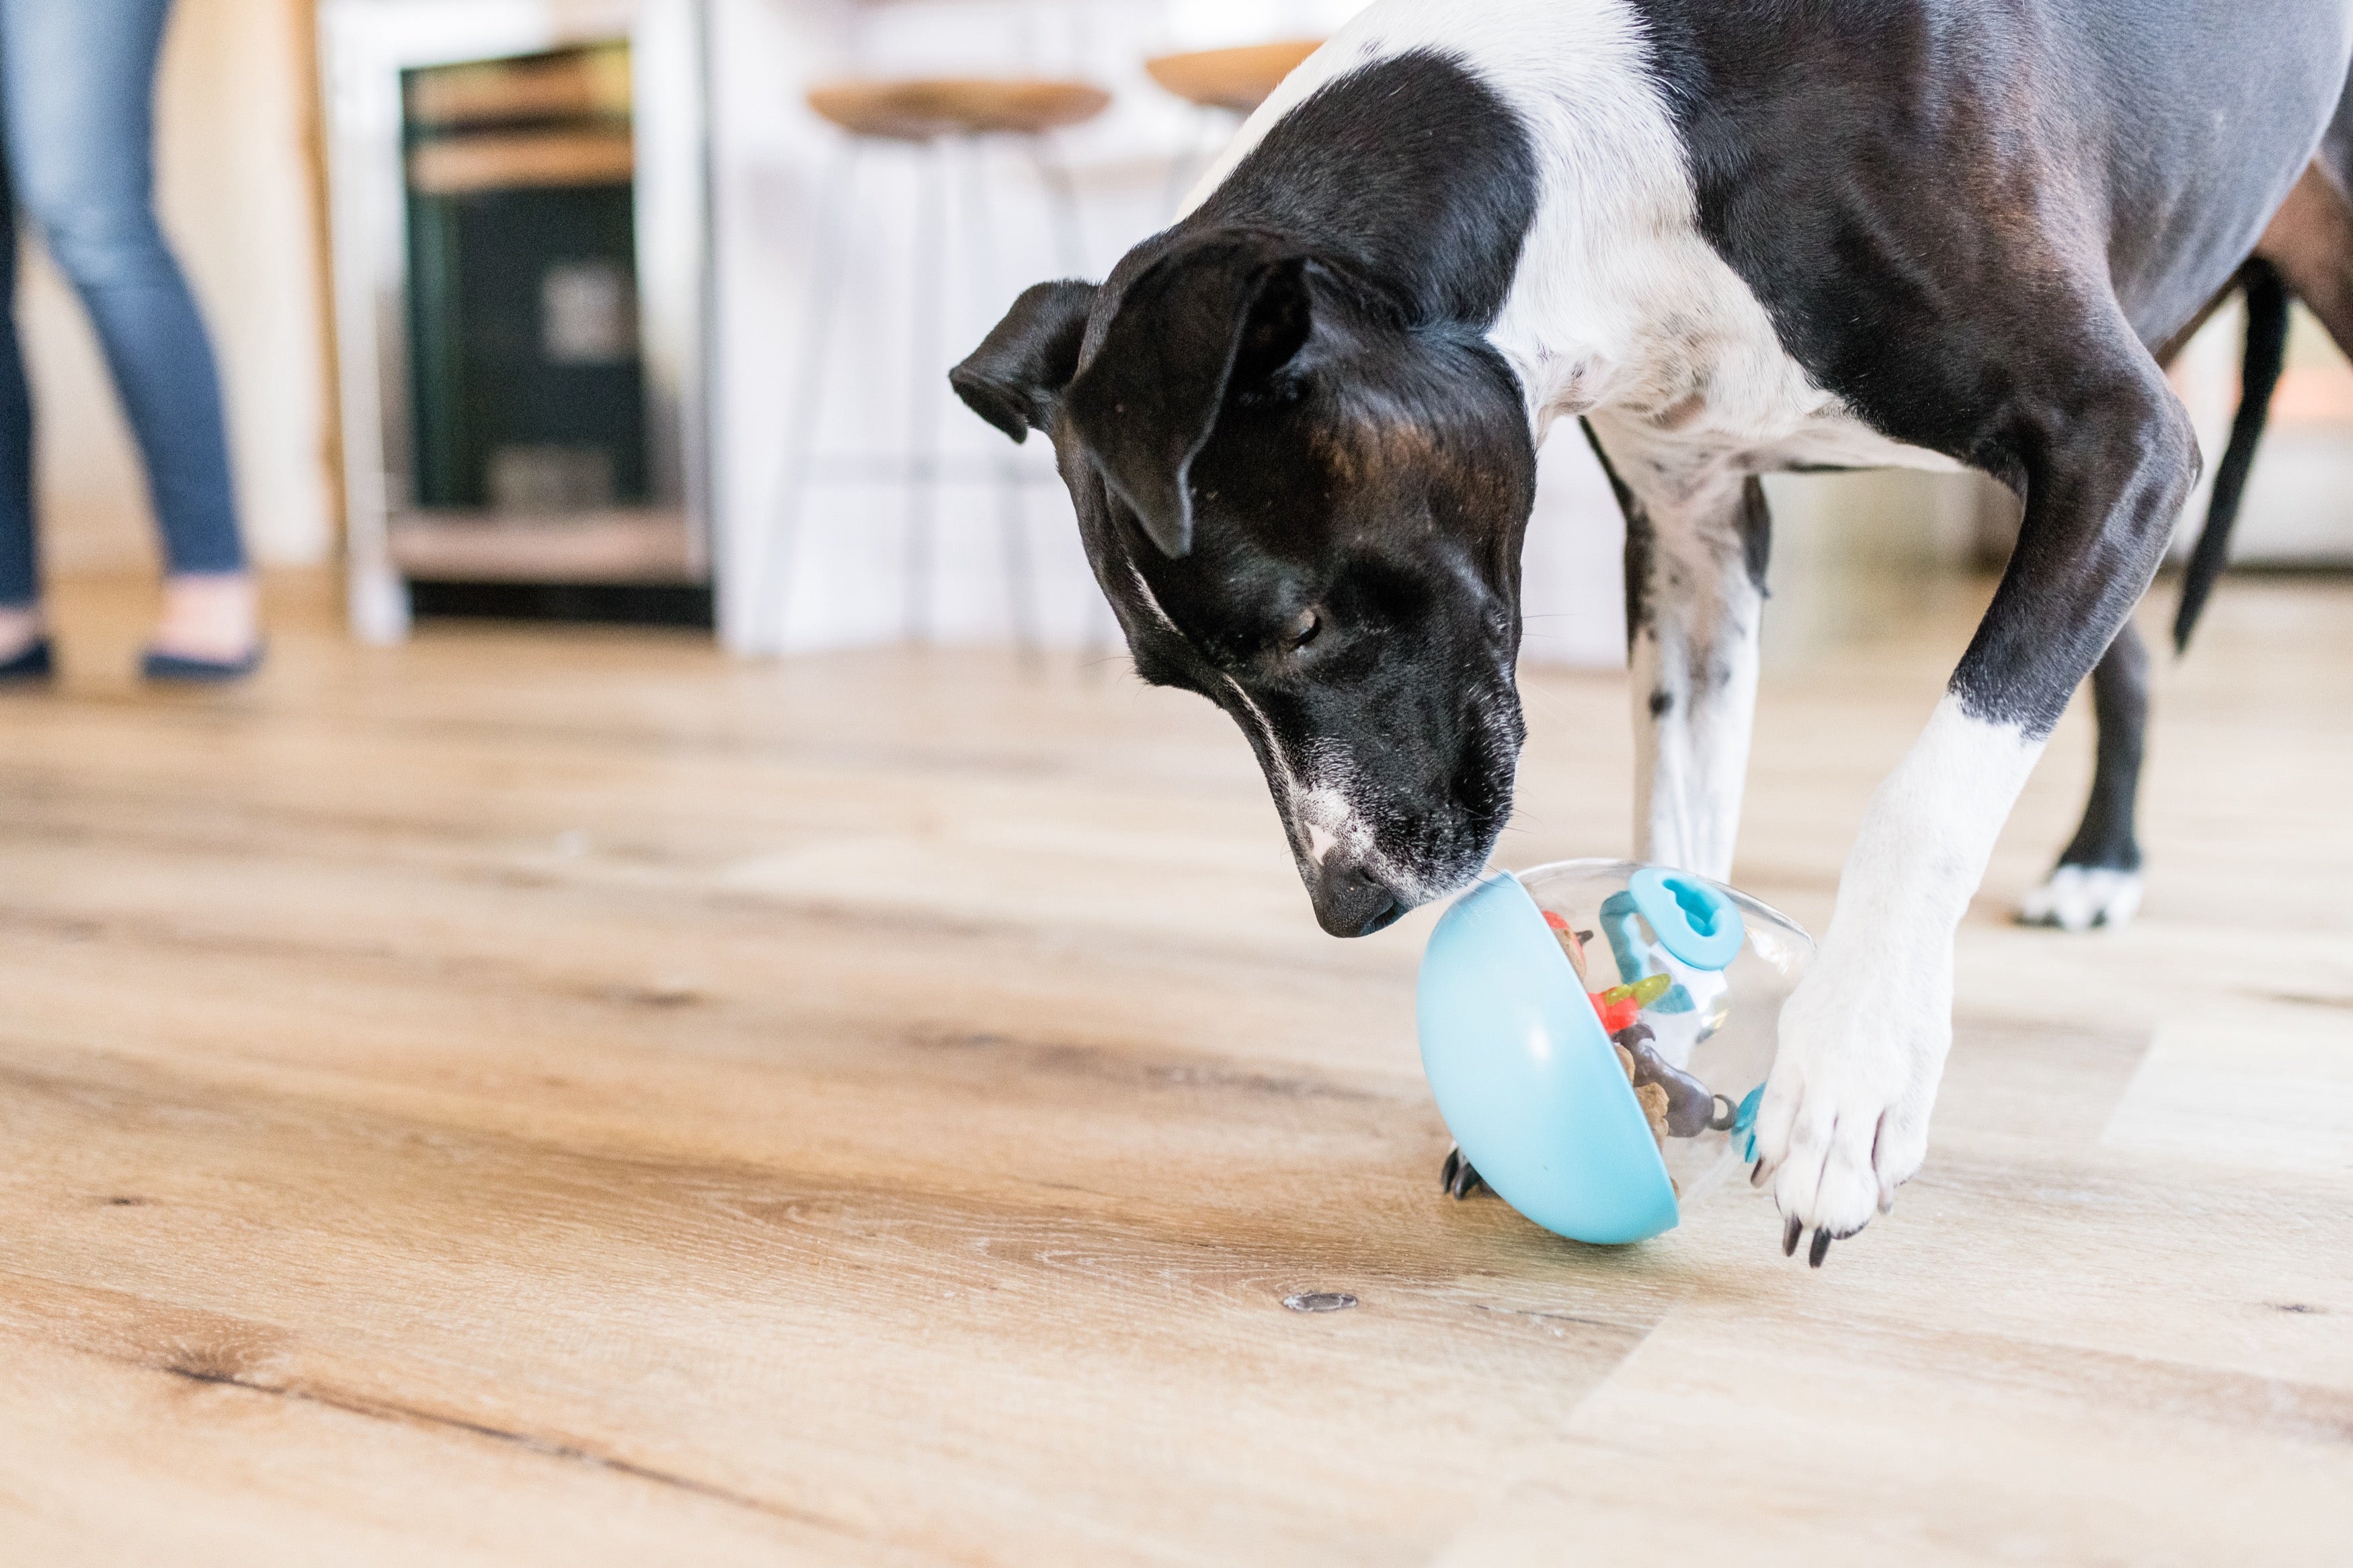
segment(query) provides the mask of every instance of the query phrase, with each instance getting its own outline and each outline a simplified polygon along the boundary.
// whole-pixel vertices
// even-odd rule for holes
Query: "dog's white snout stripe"
[[[1335,851],[1343,851],[1365,870],[1411,903],[1424,901],[1428,882],[1379,850],[1371,824],[1351,803],[1355,771],[1344,750],[1326,743],[1310,744],[1302,768],[1295,765],[1264,711],[1231,675],[1221,676],[1261,742],[1278,808],[1305,841],[1306,859],[1320,868]],[[1140,571],[1130,563],[1131,578],[1147,612],[1167,629],[1181,635]]]

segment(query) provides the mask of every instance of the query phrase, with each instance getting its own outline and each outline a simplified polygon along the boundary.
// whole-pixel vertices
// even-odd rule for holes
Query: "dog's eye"
[[[1321,628],[1320,616],[1313,608],[1300,610],[1286,625],[1282,634],[1285,646],[1293,649],[1304,647],[1315,638]]]

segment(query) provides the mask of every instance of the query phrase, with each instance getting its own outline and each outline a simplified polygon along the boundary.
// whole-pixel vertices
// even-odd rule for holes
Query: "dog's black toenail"
[[[1818,1228],[1815,1232],[1809,1256],[1810,1268],[1820,1268],[1829,1250],[1833,1237],[1826,1230]]]
[[[1783,1241],[1784,1257],[1794,1256],[1803,1227],[1802,1221],[1792,1215],[1786,1221]]]
[[[1441,1175],[1441,1190],[1458,1201],[1463,1200],[1481,1188],[1485,1184],[1457,1144],[1451,1149],[1443,1166]]]

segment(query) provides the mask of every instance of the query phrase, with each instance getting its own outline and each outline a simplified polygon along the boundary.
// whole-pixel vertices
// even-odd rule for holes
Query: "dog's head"
[[[1428,321],[1326,258],[1269,231],[1230,226],[1179,227],[1133,251],[1103,286],[1064,281],[1031,288],[950,380],[965,403],[1018,441],[1033,426],[1051,437],[1095,574],[1116,612],[1143,679],[1200,692],[1236,718],[1264,770],[1320,923],[1334,935],[1364,935],[1478,874],[1508,814],[1523,726],[1515,688],[1520,547],[1534,493],[1535,455],[1519,388],[1508,367],[1473,329]]]

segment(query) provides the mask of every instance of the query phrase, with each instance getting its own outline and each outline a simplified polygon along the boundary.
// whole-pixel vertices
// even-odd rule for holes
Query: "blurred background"
[[[1101,650],[1113,641],[1042,441],[1014,449],[954,402],[943,376],[1028,282],[1071,272],[1094,278],[1159,226],[1256,93],[1357,6],[1345,0],[180,0],[160,87],[161,205],[219,340],[249,543],[265,566],[341,569],[356,636],[396,640],[418,616],[620,619],[699,626],[746,656],[909,641]],[[1784,650],[1901,622],[1997,562],[2011,519],[2008,500],[1975,479],[1891,474],[1776,479],[1775,639]],[[47,568],[59,576],[148,569],[153,560],[140,471],[80,310],[37,257],[21,310],[37,385]],[[2353,373],[2303,319],[2237,541],[2241,563],[2296,570],[2353,564]],[[1621,653],[1615,508],[1573,427],[1552,441],[1527,557],[1530,660],[1608,666]],[[2238,315],[2220,316],[2180,361],[2175,379],[2215,450],[2236,397]]]
[[[2005,828],[1956,946],[1956,1037],[1927,1177],[1820,1276],[1779,1258],[1767,1201],[1742,1182],[1687,1189],[1686,1226],[1642,1249],[1577,1249],[1438,1182],[1449,1142],[1419,1066],[1416,968],[1437,904],[1361,942],[1322,934],[1252,751],[1216,705],[1131,679],[1042,441],[1014,447],[955,401],[944,376],[1030,282],[1104,270],[1168,217],[1246,109],[1354,7],[1344,0],[175,0],[158,103],[161,208],[219,347],[245,528],[263,569],[268,662],[223,689],[138,679],[157,570],[143,478],[78,301],[26,239],[45,561],[62,668],[0,689],[0,1563],[1456,1563],[1683,1561],[1978,1562],[2343,1563],[2353,1289],[2353,834],[2341,809],[2353,739],[2353,372],[2303,321],[2237,534],[2241,563],[2284,575],[2225,582],[2189,660],[2152,660],[2147,900],[2134,925],[2080,937],[2014,922],[2082,815],[2094,752],[2078,702]],[[1821,931],[1865,806],[1939,696],[2014,525],[2010,501],[1977,479],[1891,473],[1770,479],[1778,540],[1737,884]],[[1573,425],[1554,437],[1526,554],[1525,745],[1499,866],[1628,853],[1635,808],[1616,507]],[[2211,454],[2231,420],[2241,342],[2228,311],[2177,367]],[[90,21],[100,0],[13,0],[8,16]]]

